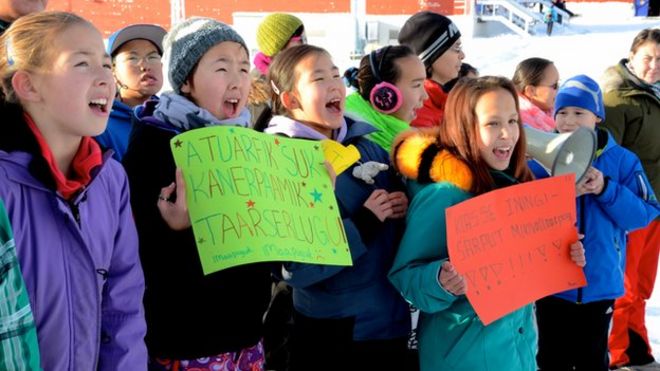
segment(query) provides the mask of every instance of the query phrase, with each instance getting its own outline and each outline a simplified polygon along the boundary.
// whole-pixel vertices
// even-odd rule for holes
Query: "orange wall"
[[[125,25],[136,23],[154,23],[169,29],[170,21],[169,0],[49,0],[48,8],[52,10],[72,11],[92,21],[106,36]],[[290,12],[313,13],[322,12],[345,13],[350,12],[350,0],[186,0],[186,16],[205,16],[212,17],[227,23],[232,23],[232,12]],[[421,10],[430,10],[449,15],[454,14],[454,0],[367,0],[366,10],[367,14],[383,14],[387,15],[402,14],[412,14]],[[576,0],[580,1],[607,1],[605,0]]]
[[[122,27],[130,24],[139,23],[146,23],[157,24],[169,29],[170,21],[170,13],[169,2],[165,0],[49,0],[48,6],[48,10],[59,10],[73,12],[89,20],[107,36]]]
[[[74,12],[88,19],[107,36],[114,31],[126,25],[136,23],[153,23],[168,28],[170,24],[170,14],[169,1],[165,0],[49,0],[48,9]],[[232,12],[246,12],[323,12],[346,13],[350,12],[350,0],[310,0],[298,1],[264,0],[185,0],[186,9],[185,16],[205,16],[212,17],[227,23],[232,23]]]
[[[244,12],[272,12],[311,13],[322,12],[345,13],[350,12],[350,0],[293,0],[295,1],[280,0],[186,0],[186,16],[192,16],[196,15],[211,16],[215,18],[228,23],[232,22],[232,13],[237,11]]]
[[[413,14],[421,10],[431,10],[446,15],[450,15],[454,14],[454,0],[371,0],[367,0],[367,14],[383,14],[387,15],[400,14]]]

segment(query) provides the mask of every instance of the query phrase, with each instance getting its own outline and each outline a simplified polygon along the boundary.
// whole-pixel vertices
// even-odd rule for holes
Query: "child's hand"
[[[408,200],[406,195],[402,192],[393,192],[389,193],[389,200],[392,205],[392,210],[393,210],[392,214],[389,218],[401,218],[405,217],[407,211],[408,205]]]
[[[593,167],[588,168],[589,180],[585,185],[591,194],[599,195],[603,191],[604,183],[604,178],[602,172],[597,169]]]
[[[333,189],[335,189],[337,175],[334,169],[330,163],[331,162],[325,161],[324,160],[324,165],[331,179]]]
[[[586,194],[592,194],[599,195],[603,190],[604,185],[604,181],[603,174],[597,169],[593,167],[590,167],[585,174],[583,178],[576,186],[576,195],[579,196]]]
[[[584,267],[586,265],[586,261],[585,250],[581,241],[577,241],[570,245],[570,255],[571,259],[574,263],[580,267]],[[585,235],[579,235],[579,238],[582,239]]]
[[[586,184],[588,182],[592,179],[590,177],[589,168],[585,173],[583,177],[580,181],[580,182],[576,184],[576,197],[579,197],[585,194],[589,194]]]
[[[382,222],[393,214],[392,204],[389,199],[388,192],[382,189],[378,189],[373,191],[369,197],[365,202],[363,206],[370,210],[378,219]]]
[[[447,291],[456,296],[460,295],[464,295],[467,291],[467,283],[462,275],[459,275],[452,264],[448,260],[442,264],[439,275],[439,281],[441,286]]]
[[[157,205],[160,212],[161,216],[170,228],[177,231],[191,227],[190,217],[188,212],[185,189],[185,181],[181,170],[177,167],[175,176],[176,178],[176,183],[173,183],[168,186],[161,189]],[[176,201],[174,202],[169,201],[170,198],[176,190]]]

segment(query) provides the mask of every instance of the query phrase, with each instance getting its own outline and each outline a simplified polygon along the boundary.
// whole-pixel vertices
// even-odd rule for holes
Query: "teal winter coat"
[[[396,148],[393,158],[400,172],[410,179],[408,183],[409,196],[412,200],[407,215],[407,227],[389,276],[392,282],[405,298],[421,311],[418,326],[418,345],[421,371],[451,370],[456,371],[498,371],[505,370],[528,371],[536,370],[537,333],[535,329],[532,304],[527,305],[486,326],[481,322],[465,296],[455,296],[441,287],[438,278],[441,266],[448,258],[446,231],[445,209],[473,197],[466,189],[472,177],[468,167],[444,150],[436,155],[444,158],[433,162],[433,166],[440,166],[444,168],[430,170],[436,175],[435,181],[423,184],[416,181],[422,170],[416,168],[421,163],[432,163],[421,159],[426,146],[433,143],[419,138],[427,135],[418,132],[405,139]]]

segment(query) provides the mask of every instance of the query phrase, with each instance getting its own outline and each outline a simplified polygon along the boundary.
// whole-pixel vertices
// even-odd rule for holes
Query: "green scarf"
[[[396,136],[403,131],[409,129],[410,125],[396,117],[378,112],[372,107],[370,103],[362,98],[359,93],[355,92],[346,97],[346,111],[349,117],[366,122],[379,130],[378,131],[367,135],[367,138],[380,146],[389,153],[393,142]]]

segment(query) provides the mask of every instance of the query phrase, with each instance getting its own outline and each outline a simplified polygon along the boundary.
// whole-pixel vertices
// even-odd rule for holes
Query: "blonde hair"
[[[21,17],[12,24],[0,38],[0,82],[4,101],[11,103],[19,103],[12,85],[12,79],[15,72],[21,70],[32,72],[43,70],[53,52],[52,47],[54,39],[61,33],[73,25],[82,24],[94,27],[90,22],[73,13],[49,11],[50,12],[38,12]]]

